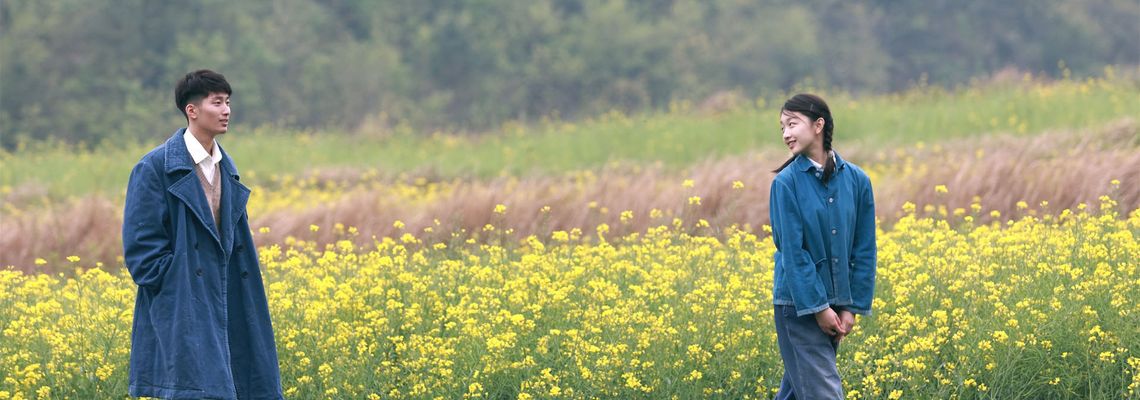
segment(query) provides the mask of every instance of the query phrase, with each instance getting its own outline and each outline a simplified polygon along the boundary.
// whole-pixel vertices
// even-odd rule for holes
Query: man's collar
[[[197,139],[187,127],[183,135],[186,145],[192,160],[195,165],[199,164],[208,158],[210,158],[212,164],[215,164],[221,160],[221,153],[216,141],[214,141],[212,152],[208,153]]]
[[[183,135],[185,132],[186,128],[178,128],[167,140],[164,144],[165,150],[165,173],[172,173],[179,171],[192,170],[195,166],[188,150],[186,141]],[[239,172],[232,160],[221,146],[215,142],[215,147],[221,156],[221,161],[219,165],[222,170],[223,175],[229,173],[235,180],[239,180]]]

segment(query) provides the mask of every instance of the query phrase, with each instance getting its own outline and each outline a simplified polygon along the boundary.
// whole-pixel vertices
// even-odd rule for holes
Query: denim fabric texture
[[[184,129],[144,156],[132,170],[128,184],[123,227],[124,261],[134,281],[138,285],[132,326],[128,389],[130,396],[172,399],[283,399],[277,353],[259,262],[246,211],[250,190],[239,182],[238,171],[224,149],[220,169],[221,200],[216,224],[182,135]]]
[[[836,153],[834,173],[827,184],[822,183],[822,174],[805,155],[799,155],[774,178],[770,193],[770,215],[773,240],[776,246],[773,297],[773,304],[794,306],[797,316],[809,315],[830,307],[847,310],[856,314],[871,315],[876,269],[876,228],[873,193],[870,180],[859,167],[846,161]]]
[[[839,343],[820,329],[813,315],[797,316],[794,306],[776,305],[774,317],[779,349],[783,360],[785,369],[780,388],[775,397],[778,400],[831,400],[844,398],[841,379],[837,369],[836,360]]]

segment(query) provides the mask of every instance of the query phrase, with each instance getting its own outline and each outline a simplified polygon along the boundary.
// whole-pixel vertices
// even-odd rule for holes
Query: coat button
[[[203,276],[204,272],[201,268],[197,268],[199,269],[196,269],[195,274],[200,277]]]
[[[241,276],[242,279],[246,279],[248,275],[248,271],[242,271]]]
[[[835,235],[837,234],[837,229],[834,229],[834,227],[831,231],[832,234]]]
[[[828,203],[832,203],[834,202],[834,198],[833,197],[829,197],[828,199]]]

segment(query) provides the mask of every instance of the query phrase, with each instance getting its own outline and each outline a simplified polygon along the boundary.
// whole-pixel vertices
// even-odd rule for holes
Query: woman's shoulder
[[[773,188],[780,186],[792,186],[797,175],[793,164],[777,172],[775,176],[772,181]]]
[[[858,184],[863,184],[870,185],[871,182],[867,173],[860,167],[856,164],[845,160],[845,168],[849,170],[849,175],[850,179]]]
[[[864,170],[859,165],[852,162],[848,161],[845,160],[846,167],[852,170],[856,175],[861,176],[866,176],[866,174]]]

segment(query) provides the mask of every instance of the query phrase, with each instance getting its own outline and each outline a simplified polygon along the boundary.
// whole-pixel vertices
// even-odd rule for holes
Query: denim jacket
[[[770,194],[770,215],[773,240],[777,249],[775,256],[773,304],[794,306],[798,316],[813,314],[829,307],[847,310],[857,314],[870,315],[876,274],[876,226],[873,194],[870,180],[860,168],[835,154],[835,171],[826,186],[820,178],[822,174],[805,155],[799,155],[774,178]]]

